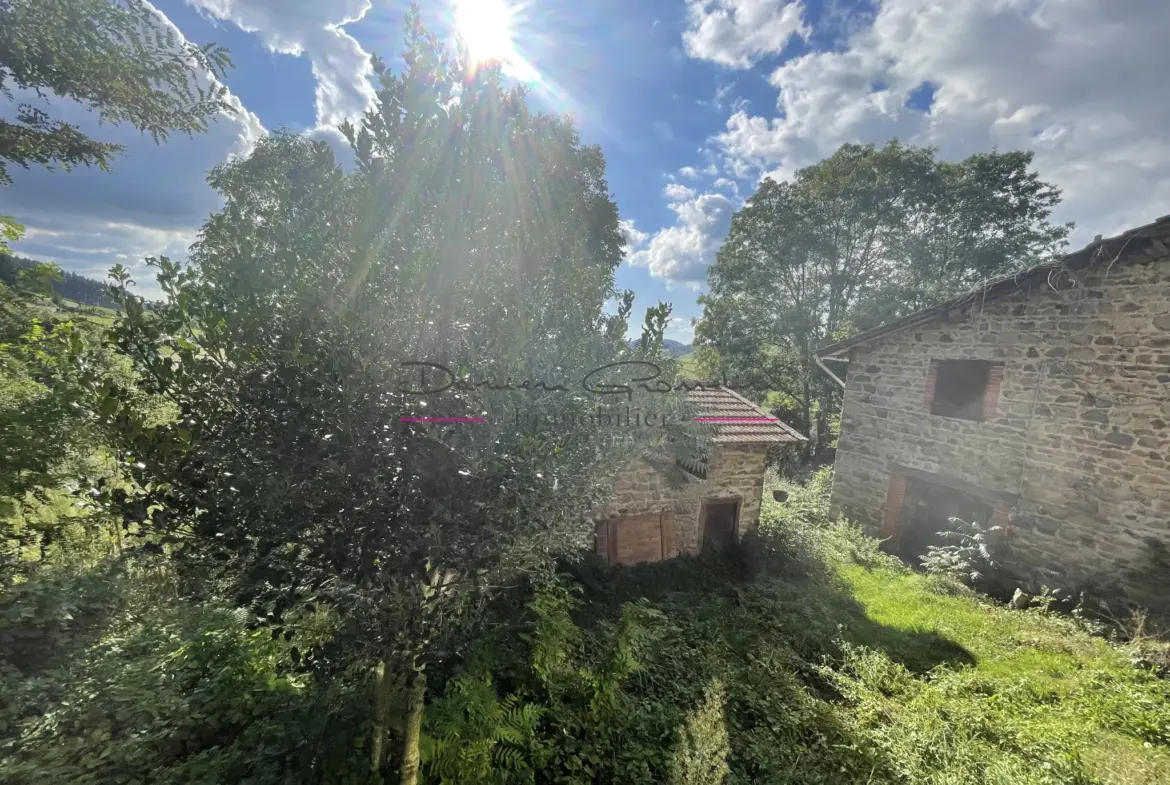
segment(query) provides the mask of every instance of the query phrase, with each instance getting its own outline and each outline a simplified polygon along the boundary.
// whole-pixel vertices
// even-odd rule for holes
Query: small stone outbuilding
[[[759,517],[768,450],[778,445],[802,442],[805,437],[728,388],[694,390],[686,394],[697,410],[697,417],[714,422],[715,432],[705,477],[692,476],[681,488],[672,487],[662,475],[643,461],[635,461],[617,481],[613,499],[599,514],[596,526],[596,552],[611,563],[626,565],[664,560],[683,554],[697,554],[706,547],[717,548],[736,541],[755,526]]]
[[[817,353],[831,371],[848,363],[831,507],[888,540],[887,547],[913,562],[953,517],[1002,525],[1011,572],[1029,578],[1106,569],[1124,582],[1128,567],[1139,566],[1148,538],[1170,540],[1170,216],[1092,245],[1055,262],[991,282],[972,292],[824,348]]]

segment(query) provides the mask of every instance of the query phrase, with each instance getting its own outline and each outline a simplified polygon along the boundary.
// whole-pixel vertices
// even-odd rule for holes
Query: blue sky
[[[1074,245],[1170,213],[1170,49],[1162,41],[1170,25],[1170,3],[1160,0],[641,0],[511,0],[514,67],[532,85],[534,99],[544,110],[574,113],[584,141],[601,144],[608,160],[608,179],[629,238],[629,256],[618,272],[618,285],[636,290],[640,308],[668,299],[676,308],[669,335],[687,342],[706,273],[733,214],[764,176],[782,179],[852,141],[882,143],[891,138],[937,146],[947,159],[994,149],[1033,149],[1040,175],[1065,190],[1058,218],[1077,222]],[[203,136],[156,147],[131,129],[99,127],[80,108],[53,100],[53,109],[99,137],[127,144],[112,172],[15,170],[14,185],[0,190],[0,212],[14,215],[31,230],[16,250],[98,278],[116,261],[140,270],[142,257],[162,253],[179,258],[218,199],[203,182],[208,168],[229,155],[244,154],[264,132],[286,127],[337,143],[336,123],[360,113],[370,99],[368,55],[375,53],[397,67],[405,2],[358,0],[155,0],[163,20],[193,42],[215,41],[230,48],[237,67],[225,79],[239,110]],[[424,17],[438,35],[453,36],[454,1],[473,4],[478,0],[425,2]]]

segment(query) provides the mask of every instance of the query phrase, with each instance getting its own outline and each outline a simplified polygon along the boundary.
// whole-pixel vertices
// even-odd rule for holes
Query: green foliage
[[[673,785],[718,785],[726,781],[729,774],[727,760],[730,750],[725,715],[724,684],[716,678],[707,685],[702,702],[688,718],[684,726],[680,730],[676,749],[669,763],[669,782]]]
[[[429,705],[425,717],[426,727],[431,733],[425,736],[421,744],[423,763],[432,780],[442,784],[471,782],[490,783],[533,782],[546,751],[537,741],[538,724],[546,709],[542,705],[524,702],[514,693],[500,700],[489,675],[464,673],[447,682],[445,696]]]
[[[13,783],[106,782],[207,783],[367,782],[361,757],[354,755],[354,742],[361,743],[364,696],[360,683],[343,675],[322,691],[305,678],[286,671],[291,644],[247,625],[248,613],[165,600],[140,583],[129,583],[122,589],[146,593],[153,603],[123,598],[124,610],[115,614],[92,644],[71,649],[69,657],[31,679],[4,672],[5,705],[0,716],[0,781]]]
[[[957,518],[950,518],[951,528],[940,533],[946,544],[928,546],[927,553],[919,558],[927,572],[954,576],[973,586],[987,586],[993,583],[1001,566],[1001,555],[1003,548],[1002,527],[974,521],[969,523]]]
[[[69,306],[65,299],[85,306],[100,306],[97,316],[111,318],[114,314],[109,309],[115,305],[108,297],[106,283],[68,271],[61,271],[61,279],[52,282],[51,291],[46,296],[62,298],[56,302],[58,307]],[[0,249],[0,282],[15,287],[21,286],[21,275],[24,270],[34,267],[40,263],[34,260],[13,255]],[[78,311],[85,313],[84,307],[79,307]]]
[[[0,465],[0,579],[6,583],[34,569],[34,563],[47,560],[78,558],[85,564],[121,546],[118,520],[74,494],[83,476],[112,490],[121,486],[109,448],[109,433],[101,426],[101,405],[115,389],[126,390],[121,404],[142,419],[154,422],[167,416],[158,400],[128,389],[133,380],[127,362],[111,350],[102,327],[85,317],[67,318],[32,294],[0,285],[0,450],[6,458]],[[34,267],[33,280],[48,281],[54,268],[46,264],[43,275]]]
[[[756,531],[749,534],[745,541],[744,553],[755,569],[764,573],[790,577],[824,575],[834,558],[869,567],[884,567],[895,570],[906,569],[898,559],[881,551],[879,542],[868,536],[856,525],[841,518],[834,520],[829,514],[833,477],[832,467],[823,467],[810,474],[805,483],[783,483],[776,488],[787,492],[787,500],[778,503],[770,498],[770,489],[765,489],[765,500]]]
[[[7,243],[20,240],[23,236],[25,232],[25,227],[10,216],[0,215],[0,254],[5,254],[10,252],[10,248]]]
[[[204,131],[217,114],[234,112],[224,85],[210,85],[206,72],[219,76],[232,64],[226,51],[213,44],[201,47],[180,40],[176,31],[143,0],[8,0],[0,5],[0,93],[13,102],[13,88],[36,91],[81,102],[97,113],[102,123],[129,123],[161,142],[173,131],[189,135]],[[0,120],[0,185],[12,182],[6,164],[57,166],[67,170],[79,165],[109,167],[110,158],[122,150],[120,145],[95,141],[70,124],[55,119],[29,102],[16,106],[15,122]]]
[[[33,293],[46,297],[52,297],[54,285],[64,280],[61,270],[54,264],[48,263],[40,263],[31,267],[20,270],[18,278],[22,287]]]
[[[328,648],[306,652],[309,661],[335,667],[355,660],[440,663],[458,643],[442,637],[474,619],[474,598],[584,546],[594,526],[584,513],[607,498],[614,476],[636,453],[670,453],[668,430],[518,427],[515,412],[580,419],[614,405],[612,396],[588,396],[575,392],[588,371],[614,361],[655,358],[652,348],[631,352],[624,338],[632,300],[625,297],[617,315],[604,313],[620,252],[617,222],[598,150],[582,145],[568,121],[529,112],[522,91],[505,88],[497,69],[464,75],[413,14],[408,15],[406,70],[381,74],[377,106],[348,135],[357,155],[356,172],[343,173],[327,145],[289,134],[262,139],[249,157],[218,166],[209,181],[225,198],[225,208],[208,219],[187,268],[166,259],[153,260],[166,301],[148,314],[124,271],[114,270],[123,318],[115,328],[117,347],[132,359],[142,392],[168,397],[180,408],[180,421],[152,428],[112,389],[106,417],[138,488],[120,500],[103,493],[114,510],[171,549],[191,570],[214,576],[241,602],[278,627],[289,609],[317,605],[344,611],[347,621]],[[483,380],[562,380],[573,392],[488,388]],[[465,381],[425,384],[412,362],[440,363]],[[486,418],[478,424],[418,423],[407,420],[420,416]],[[679,407],[677,396],[648,396],[644,407]]]
[[[23,674],[34,674],[60,664],[61,658],[85,645],[91,635],[120,607],[122,570],[118,565],[105,563],[90,569],[78,569],[76,564],[43,566],[32,578],[8,586],[0,599],[0,662]]]
[[[701,355],[706,375],[734,379],[742,386],[778,394],[777,414],[809,436],[808,452],[817,454],[832,442],[832,419],[840,405],[840,389],[816,367],[815,350],[832,341],[955,295],[987,277],[1044,262],[1063,247],[1071,227],[1051,225],[1048,218],[1059,200],[1059,191],[1030,172],[1031,154],[1022,152],[978,154],[956,164],[936,159],[936,149],[905,146],[895,141],[881,148],[847,143],[828,159],[797,172],[791,183],[768,179],[733,218],[729,234],[709,272],[710,293],[700,298],[705,314],[696,327],[696,346],[714,350]]]

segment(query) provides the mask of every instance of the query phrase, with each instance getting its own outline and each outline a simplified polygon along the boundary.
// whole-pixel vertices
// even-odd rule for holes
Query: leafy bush
[[[727,760],[730,750],[725,714],[725,687],[721,680],[715,679],[707,685],[702,702],[688,718],[684,726],[680,731],[676,749],[669,763],[669,782],[673,785],[718,785],[726,781],[729,775]]]
[[[995,525],[988,526],[977,521],[968,523],[957,518],[950,518],[951,529],[939,532],[940,536],[949,542],[944,545],[930,545],[920,561],[928,573],[942,574],[956,577],[973,586],[986,586],[996,581],[1001,565],[1002,539],[1002,527]]]
[[[324,688],[287,669],[290,643],[249,627],[245,612],[175,603],[145,612],[120,613],[92,646],[75,648],[67,662],[29,679],[9,669],[4,674],[5,704],[0,719],[0,781],[33,785],[40,783],[286,783],[290,781],[367,782],[360,750],[366,699],[361,678],[342,676]]]

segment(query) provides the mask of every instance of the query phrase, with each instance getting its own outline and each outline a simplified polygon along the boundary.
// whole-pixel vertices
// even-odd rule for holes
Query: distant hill
[[[680,357],[690,353],[692,350],[692,346],[688,344],[684,344],[678,341],[670,339],[664,339],[663,344],[665,352],[672,357]],[[630,341],[631,348],[636,348],[640,343],[640,339],[635,339]]]
[[[54,292],[61,297],[82,304],[116,309],[117,305],[105,295],[105,283],[69,271],[62,271],[63,280],[54,284]],[[7,285],[16,285],[20,270],[33,267],[39,261],[0,252],[0,281]]]

